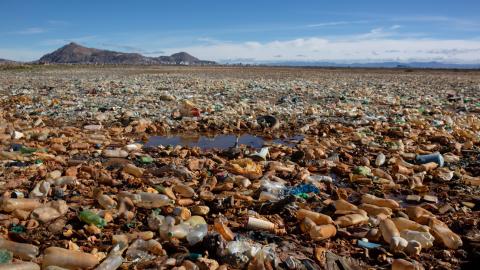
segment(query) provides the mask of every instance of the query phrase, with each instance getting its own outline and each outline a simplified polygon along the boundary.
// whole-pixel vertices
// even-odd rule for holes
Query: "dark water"
[[[221,135],[211,136],[209,137],[201,135],[187,135],[165,136],[152,136],[145,145],[145,147],[166,146],[170,145],[175,146],[177,145],[193,147],[199,147],[203,149],[226,149],[235,146],[238,139],[238,145],[245,145],[254,148],[260,148],[269,144],[280,144],[293,146],[304,137],[300,135],[298,135],[285,139],[280,139],[268,140],[261,137],[248,134],[236,135],[225,135]]]

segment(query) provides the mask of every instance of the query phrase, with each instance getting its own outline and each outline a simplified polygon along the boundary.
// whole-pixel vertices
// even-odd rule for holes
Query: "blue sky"
[[[128,52],[136,52],[151,56],[163,55],[181,51],[186,51],[200,58],[219,61],[265,62],[294,60],[309,61],[363,62],[392,60],[399,61],[436,61],[466,63],[480,63],[480,1],[461,0],[457,1],[436,0],[372,1],[348,0],[324,1],[281,1],[277,0],[259,1],[193,1],[99,1],[66,1],[0,0],[0,58],[19,60],[33,60],[71,41],[92,47]]]

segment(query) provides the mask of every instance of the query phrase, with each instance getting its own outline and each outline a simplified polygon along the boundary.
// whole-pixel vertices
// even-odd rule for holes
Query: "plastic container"
[[[335,236],[337,231],[335,226],[331,224],[326,224],[328,225],[322,225],[314,226],[309,230],[309,234],[312,239],[313,240],[318,241],[327,239],[332,237]]]
[[[390,199],[387,199],[379,198],[373,195],[369,194],[364,194],[362,197],[362,203],[370,204],[382,207],[387,207],[393,209],[399,208],[400,207],[399,203],[394,200]]]
[[[13,256],[24,260],[31,260],[37,257],[39,253],[39,248],[36,246],[29,244],[19,243],[4,239],[0,239],[0,249],[4,249],[9,251],[13,253]]]
[[[123,263],[124,260],[122,256],[120,255],[110,255],[112,256],[108,256],[100,265],[95,268],[95,270],[115,270],[119,268]]]
[[[379,153],[376,158],[375,162],[375,166],[378,167],[382,166],[385,162],[386,161],[386,157],[383,153]]]
[[[380,221],[379,227],[384,241],[390,244],[391,242],[392,237],[400,237],[400,234],[394,222],[390,219],[384,219]]]
[[[358,209],[358,207],[352,204],[345,200],[341,199],[334,201],[333,204],[336,210],[339,211],[354,211]]]
[[[190,231],[191,230],[191,226],[189,224],[185,223],[182,223],[180,224],[172,226],[168,232],[168,237],[173,238],[184,239]]]
[[[276,227],[275,224],[269,221],[264,220],[255,218],[253,217],[248,217],[247,226],[245,226],[249,229],[257,230],[274,231]]]
[[[141,192],[137,194],[139,195],[139,201],[135,202],[136,206],[139,207],[148,209],[159,208],[165,206],[170,205],[174,203],[168,196],[161,194],[153,193]]]
[[[184,184],[178,183],[173,186],[172,189],[174,192],[180,195],[180,197],[190,198],[195,196],[195,192],[193,188]]]
[[[444,159],[442,155],[438,152],[436,152],[431,154],[425,155],[417,155],[415,159],[417,163],[422,164],[431,163],[429,162],[434,162],[438,164],[438,166],[443,167],[444,165]]]
[[[117,203],[113,198],[108,195],[104,194],[101,194],[97,196],[97,200],[100,205],[105,209],[112,209],[116,208],[117,204]]]
[[[80,220],[90,225],[94,225],[99,228],[102,228],[107,225],[107,222],[101,217],[97,214],[93,212],[88,210],[85,210],[80,212],[79,217]]]
[[[392,263],[392,267],[391,270],[419,270],[424,269],[418,262],[413,263],[403,259],[394,259]]]
[[[429,227],[418,223],[412,220],[410,220],[406,218],[400,217],[390,219],[395,223],[395,225],[400,232],[404,230],[410,230],[422,232],[429,232]]]
[[[459,235],[455,234],[454,232],[450,230],[446,224],[437,219],[433,218],[434,219],[430,219],[429,226],[433,235],[437,241],[441,242],[444,246],[450,249],[458,249],[461,245],[462,247],[463,243]]]
[[[367,212],[369,216],[376,216],[382,214],[388,216],[392,215],[392,209],[387,207],[382,207],[370,204],[366,204],[364,203],[360,205],[359,208]]]
[[[299,209],[296,216],[298,220],[302,220],[306,217],[308,217],[318,225],[324,225],[333,223],[333,221],[331,217],[327,215],[312,211],[305,209]]]
[[[365,224],[369,221],[368,216],[360,214],[349,214],[337,218],[334,223],[340,227],[345,227],[363,224]]]
[[[208,231],[208,225],[206,224],[198,224],[190,230],[190,231],[186,237],[187,240],[190,245],[194,245],[202,241],[205,236],[207,235]]]
[[[0,264],[0,270],[40,270],[40,266],[38,264],[31,262],[18,262],[14,263]]]
[[[420,243],[422,249],[427,249],[431,247],[432,247],[435,239],[431,233],[427,232],[423,232],[411,230],[405,229],[407,230],[403,230],[400,232],[400,236],[410,242],[411,241],[416,241]]]
[[[2,205],[3,211],[8,212],[12,212],[15,210],[21,210],[30,211],[41,206],[41,205],[40,201],[36,199],[24,198],[16,198],[18,199],[13,198],[3,199]]]
[[[216,218],[214,221],[214,229],[227,241],[233,241],[235,235],[226,224],[227,223],[220,218]]]
[[[51,265],[58,266],[70,269],[78,269],[76,268],[86,269],[91,268],[98,264],[99,262],[97,257],[91,254],[78,251],[69,250],[57,247],[50,247],[44,250],[44,257],[42,265],[43,269],[44,268]]]
[[[408,245],[408,241],[403,238],[398,236],[395,236],[390,238],[390,249],[393,253],[397,253],[403,251]]]

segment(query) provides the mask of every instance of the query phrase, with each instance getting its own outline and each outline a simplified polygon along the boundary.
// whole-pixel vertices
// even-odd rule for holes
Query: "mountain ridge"
[[[86,47],[76,43],[71,42],[50,53],[44,55],[38,60],[36,62],[44,64],[123,64],[146,65],[162,64],[171,65],[213,65],[217,62],[211,61],[201,60],[185,52],[176,53],[169,56],[148,57],[137,53],[130,53],[99,49]]]

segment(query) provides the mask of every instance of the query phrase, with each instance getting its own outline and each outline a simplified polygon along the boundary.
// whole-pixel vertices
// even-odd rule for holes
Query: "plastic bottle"
[[[255,218],[253,217],[248,217],[247,226],[248,229],[258,230],[273,231],[277,228],[276,227],[275,224],[269,221],[264,220]]]
[[[312,211],[305,209],[299,209],[296,216],[298,220],[302,220],[306,217],[308,217],[312,220],[318,225],[324,225],[333,223],[333,221],[331,217],[327,215]]]
[[[429,227],[431,228],[433,236],[434,236],[436,240],[441,242],[444,246],[450,249],[458,249],[461,245],[462,247],[463,243],[460,237],[452,231],[450,230],[446,224],[439,220],[434,218],[432,218],[429,223]]]
[[[0,249],[4,249],[9,251],[13,253],[13,256],[17,257],[24,260],[31,260],[38,256],[39,252],[39,251],[38,247],[30,244],[19,243],[4,239],[0,239]]]
[[[207,235],[208,231],[208,225],[206,224],[198,224],[190,230],[190,231],[186,237],[187,240],[190,245],[194,245],[202,241],[205,236]]]
[[[185,185],[186,184],[176,183],[172,188],[172,190],[181,196],[181,197],[190,198],[195,196],[195,192],[194,189],[189,186]]]
[[[335,236],[337,231],[335,226],[331,224],[326,224],[328,225],[320,225],[314,226],[310,229],[309,233],[312,240],[318,241],[330,238],[334,236]]]
[[[391,219],[384,219],[380,221],[379,227],[384,241],[390,244],[391,242],[392,237],[400,237],[400,234],[394,223]]]
[[[394,259],[392,263],[392,270],[418,270],[425,269],[417,262],[415,262],[413,263],[403,259]]]
[[[400,236],[410,242],[411,241],[416,241],[420,243],[423,249],[427,249],[433,246],[433,243],[435,239],[431,233],[427,232],[423,232],[411,230],[405,229],[407,230],[403,230],[400,232]]]
[[[30,211],[36,208],[40,207],[41,203],[37,199],[23,198],[16,198],[18,199],[13,198],[3,199],[2,205],[3,211],[8,212],[12,212],[15,210],[23,210]]]
[[[260,202],[273,201],[277,201],[279,199],[278,195],[276,195],[266,191],[262,191],[259,196],[259,197],[258,201]]]
[[[405,212],[409,217],[411,219],[419,223],[420,224],[424,225],[428,224],[431,219],[436,217],[435,216],[435,215],[429,211],[421,207],[417,206],[410,206],[412,207],[407,207]]]
[[[380,167],[381,166],[385,163],[386,157],[383,153],[379,153],[376,158],[375,163],[376,167]]]
[[[233,241],[235,235],[226,224],[226,220],[225,222],[222,218],[216,218],[214,221],[214,227],[217,232],[227,241]]]
[[[358,209],[358,207],[352,204],[345,200],[341,199],[340,199],[333,202],[334,206],[337,211],[354,211]]]
[[[175,218],[170,216],[166,216],[168,217],[165,217],[162,224],[160,225],[159,230],[160,237],[165,240],[167,240],[169,237],[169,232],[175,224]]]
[[[161,194],[153,193],[141,192],[137,194],[141,197],[138,199],[140,200],[135,203],[137,207],[139,207],[149,209],[158,208],[169,205],[173,204],[173,201],[165,195]]]
[[[400,232],[404,230],[410,230],[422,232],[429,232],[429,227],[418,223],[412,220],[410,220],[406,218],[400,217],[395,217],[397,218],[392,218],[392,220],[395,224],[395,225]]]
[[[380,214],[382,214],[388,216],[392,215],[392,209],[387,207],[382,207],[370,204],[369,204],[364,203],[360,205],[359,208],[366,211],[367,212],[369,216],[376,216]]]
[[[421,252],[422,248],[422,247],[421,243],[415,240],[410,240],[412,241],[408,241],[408,245],[407,246],[404,250],[407,254],[419,256]]]
[[[369,194],[364,194],[362,197],[362,203],[370,204],[382,207],[387,207],[393,209],[399,208],[401,206],[396,201],[391,199],[387,199],[379,198],[373,195]]]
[[[40,266],[38,264],[31,262],[18,262],[14,263],[0,264],[0,270],[40,270]]]
[[[390,249],[393,253],[397,253],[403,251],[408,245],[408,241],[403,238],[399,236],[394,236],[390,238]]]
[[[44,257],[42,265],[43,269],[44,268],[51,265],[58,266],[70,269],[78,269],[76,268],[86,269],[91,268],[98,264],[99,262],[97,257],[91,254],[79,251],[69,250],[57,247],[50,247],[44,250]]]
[[[364,224],[368,222],[368,216],[361,214],[349,214],[347,215],[341,216],[336,219],[334,223],[340,227],[346,227],[355,225]]]
[[[80,212],[79,217],[80,220],[90,225],[95,225],[96,227],[103,228],[107,223],[104,219],[97,214],[91,211],[87,210],[84,210]]]
[[[444,159],[442,155],[438,152],[436,152],[431,154],[425,155],[417,155],[416,158],[416,162],[420,164],[424,164],[428,163],[433,162],[437,163],[440,167],[443,167],[444,163]]]
[[[115,270],[119,268],[123,263],[123,257],[120,255],[110,255],[104,260],[103,261],[100,265],[95,268],[95,270]]]
[[[38,208],[34,209],[31,213],[31,217],[42,222],[48,222],[66,214],[68,210],[68,206],[64,200],[59,200],[55,201],[52,201]]]
[[[172,237],[180,239],[184,239],[190,231],[191,227],[189,224],[185,223],[182,223],[172,226],[168,232],[168,237],[172,238]]]
[[[133,260],[137,259],[150,260],[154,259],[158,255],[165,255],[165,251],[163,249],[161,244],[157,241],[152,239],[147,241],[141,239],[137,239],[131,244],[126,252],[126,257]]]
[[[105,209],[112,209],[116,208],[117,204],[117,203],[113,198],[108,195],[104,194],[100,194],[97,196],[97,200],[100,205]]]

